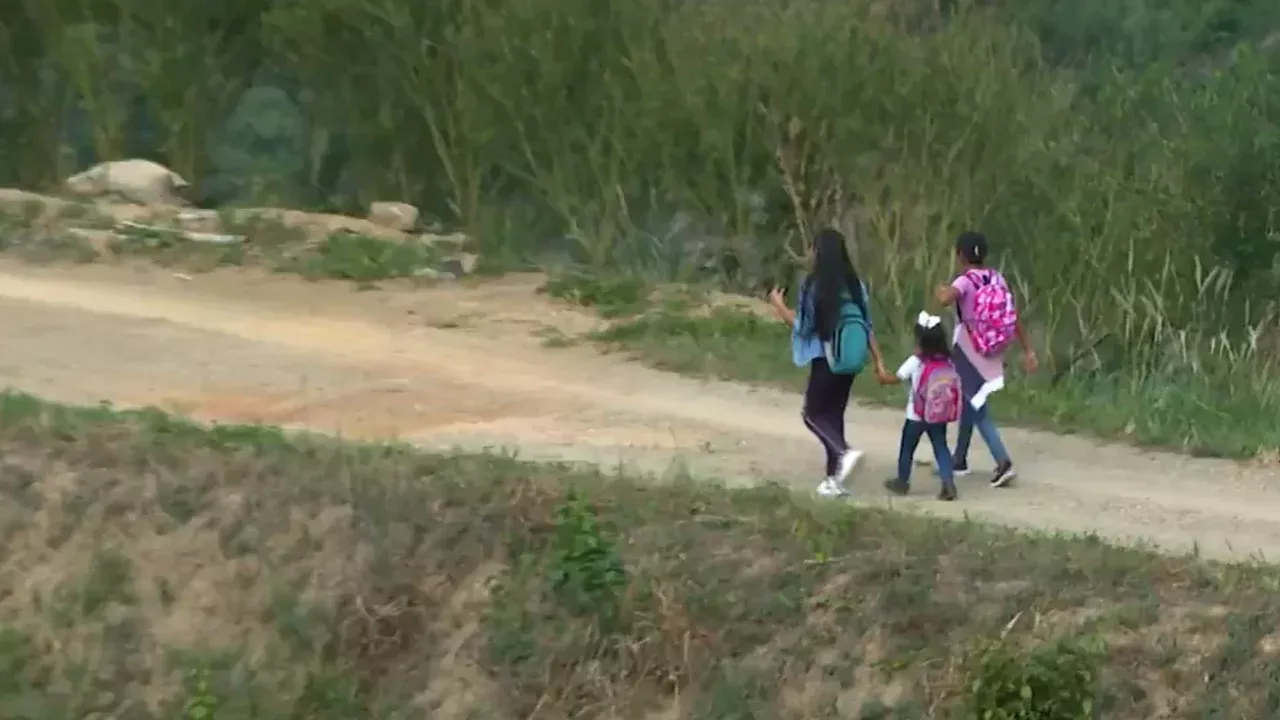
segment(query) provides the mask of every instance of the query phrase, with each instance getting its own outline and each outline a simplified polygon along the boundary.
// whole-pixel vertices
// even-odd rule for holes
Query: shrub
[[[969,716],[975,720],[1095,720],[1098,716],[1097,693],[1098,669],[1104,656],[1104,648],[1100,639],[1093,637],[1066,637],[1026,652],[1019,652],[1003,641],[990,644],[978,652],[971,682]]]
[[[555,510],[555,533],[550,571],[552,589],[561,603],[570,611],[579,614],[594,614],[604,621],[609,621],[617,618],[622,593],[627,583],[627,576],[617,544],[597,519],[595,511],[586,500],[576,493],[570,492],[563,503]]]

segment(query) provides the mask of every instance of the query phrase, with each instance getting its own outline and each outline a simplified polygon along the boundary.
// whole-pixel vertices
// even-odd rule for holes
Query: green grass
[[[360,283],[368,283],[380,280],[420,277],[432,270],[434,265],[441,260],[440,253],[428,245],[396,243],[374,237],[340,234],[329,236],[317,247],[300,256],[292,258],[289,264],[281,266],[282,270],[292,271],[312,279],[342,279]]]
[[[1221,364],[1185,365],[1172,355],[1163,367],[1135,367],[1104,371],[1085,363],[1067,364],[1062,357],[1042,356],[1045,366],[1034,376],[1024,376],[1011,352],[1009,386],[992,401],[1000,422],[1037,427],[1060,433],[1083,433],[1202,455],[1241,458],[1273,455],[1280,447],[1280,427],[1268,419],[1280,411],[1280,389],[1273,378],[1254,374],[1256,367],[1243,361],[1224,375]],[[610,308],[611,326],[590,336],[602,349],[623,352],[652,367],[675,372],[801,390],[807,373],[791,363],[787,328],[775,320],[734,307],[707,307],[705,293],[673,291],[660,300],[619,281],[582,280],[577,276],[562,276],[549,281],[545,290],[554,297],[596,308]],[[876,316],[881,328],[879,336],[890,371],[911,351],[910,341],[894,328],[906,325],[897,318]],[[900,387],[880,387],[869,374],[856,380],[854,392],[865,401],[896,406],[904,401]],[[616,285],[625,288],[615,297],[607,292]]]
[[[0,716],[16,718],[77,718],[95,714],[135,718],[487,718],[640,716],[665,710],[674,718],[1087,718],[1093,705],[1107,718],[1266,717],[1278,695],[1280,576],[1270,567],[1210,564],[1106,545],[1093,537],[1048,536],[802,500],[777,487],[735,491],[682,481],[663,484],[487,455],[432,456],[399,446],[352,445],[260,427],[197,427],[159,412],[63,407],[11,392],[0,397],[0,571],[16,580],[0,598]]]

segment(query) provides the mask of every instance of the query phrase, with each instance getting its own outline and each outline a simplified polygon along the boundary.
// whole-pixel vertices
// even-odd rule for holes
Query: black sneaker
[[[958,494],[954,485],[944,485],[936,498],[941,501],[954,501],[958,499]]]
[[[996,488],[1001,488],[1008,487],[1017,476],[1016,472],[1011,461],[1006,461],[998,465],[990,482],[991,487]]]
[[[884,481],[884,487],[891,493],[904,496],[910,493],[910,489],[909,482],[896,478],[892,478]]]
[[[957,477],[969,475],[971,471],[968,467],[966,462],[959,462],[953,461],[953,474]]]

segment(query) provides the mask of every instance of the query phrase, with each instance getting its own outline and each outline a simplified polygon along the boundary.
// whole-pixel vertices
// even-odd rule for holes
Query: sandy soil
[[[545,349],[535,333],[550,326],[572,334],[592,328],[597,320],[575,309],[559,306],[535,294],[537,279],[528,277],[429,289],[370,291],[239,271],[183,278],[160,269],[108,266],[40,269],[4,261],[0,263],[0,383],[54,399],[80,403],[108,400],[119,405],[158,405],[205,420],[271,423],[364,438],[398,438],[429,446],[506,447],[527,458],[580,460],[663,473],[685,471],[739,485],[774,480],[809,489],[821,477],[821,451],[798,420],[799,397],[786,393],[677,377],[579,348]],[[1005,437],[1022,471],[1018,487],[1002,491],[987,488],[980,440],[973,459],[978,475],[961,480],[961,502],[947,505],[933,500],[934,482],[926,467],[917,472],[917,496],[892,502],[915,510],[1041,528],[1092,532],[1121,541],[1145,540],[1173,550],[1192,549],[1220,559],[1280,555],[1280,472],[1244,464],[1155,453],[1073,437],[1009,429]],[[850,439],[870,453],[853,482],[859,503],[888,504],[879,482],[892,473],[901,414],[895,410],[854,407],[848,416]]]

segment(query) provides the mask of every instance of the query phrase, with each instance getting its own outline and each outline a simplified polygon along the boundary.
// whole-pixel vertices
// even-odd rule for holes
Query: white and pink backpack
[[[923,422],[929,424],[945,424],[957,421],[959,417],[962,399],[959,376],[948,358],[924,358],[924,364],[913,398],[913,408],[916,415]]]
[[[1018,321],[1018,316],[1013,294],[1003,276],[996,270],[971,270],[964,274],[974,287],[973,317],[960,317],[975,348],[983,357],[995,357],[1003,353],[1014,337]]]

